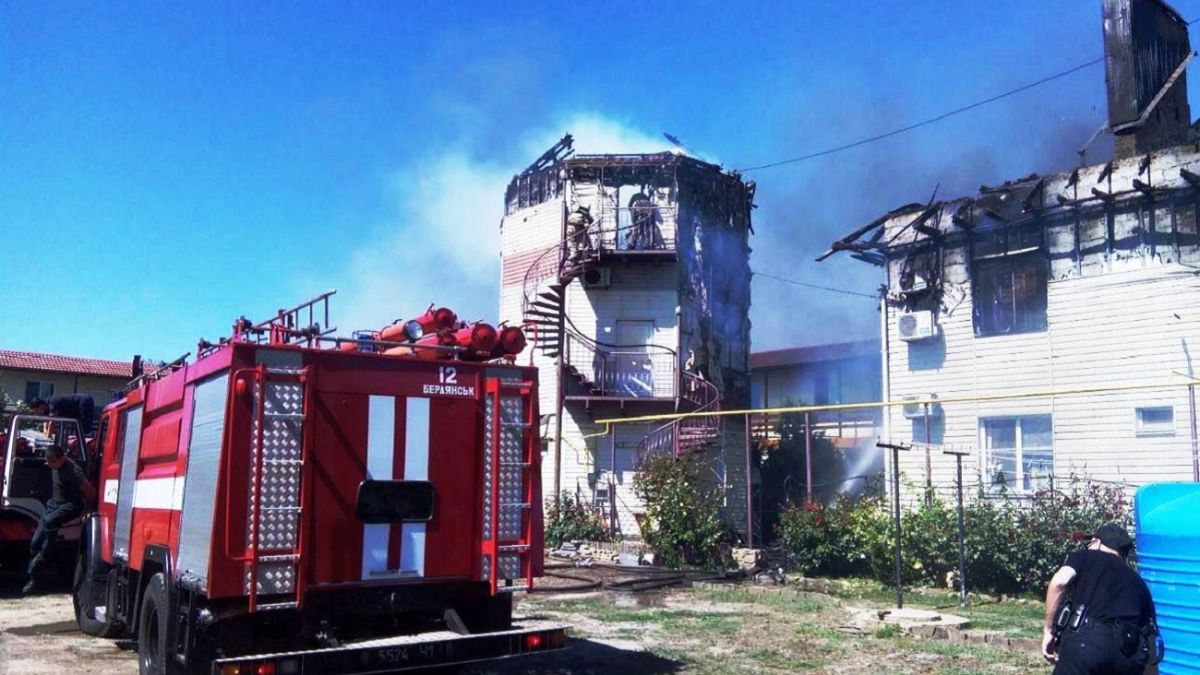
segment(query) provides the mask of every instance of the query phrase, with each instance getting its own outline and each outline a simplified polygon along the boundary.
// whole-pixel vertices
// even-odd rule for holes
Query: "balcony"
[[[579,386],[573,393],[569,387],[566,399],[577,400],[609,399],[618,400],[674,400],[678,389],[679,367],[677,353],[666,347],[657,345],[609,346],[600,344],[568,330],[565,343],[564,365]]]
[[[639,207],[603,208],[594,216],[595,222],[588,227],[586,238],[582,235],[568,238],[568,257],[575,260],[604,262],[608,259],[628,259],[645,258],[674,260],[676,253],[676,206],[651,206]]]

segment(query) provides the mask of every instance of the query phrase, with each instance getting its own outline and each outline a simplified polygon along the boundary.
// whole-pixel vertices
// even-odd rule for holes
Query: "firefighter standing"
[[[1150,638],[1156,634],[1154,605],[1147,586],[1137,573],[1128,566],[1126,559],[1134,543],[1125,530],[1113,523],[1099,528],[1086,548],[1071,553],[1050,581],[1046,598],[1046,620],[1043,637],[1043,656],[1055,664],[1054,675],[1079,675],[1105,673],[1118,675],[1142,673],[1148,663]],[[1060,605],[1069,592],[1072,602],[1070,617],[1057,645],[1052,631]]]
[[[47,400],[34,399],[28,403],[31,410],[37,414],[78,420],[82,434],[87,434],[91,432],[95,411],[95,403],[93,397],[87,394],[72,394],[63,396],[54,396]]]
[[[64,450],[55,444],[45,448],[45,458],[52,472],[52,496],[46,504],[31,541],[31,556],[28,567],[28,580],[23,590],[27,595],[36,588],[36,574],[47,556],[57,534],[58,528],[76,518],[83,512],[85,503],[94,502],[97,493],[77,464],[65,455]]]
[[[590,214],[590,209],[585,206],[580,206],[566,218],[571,251],[571,261],[578,264],[593,254],[594,249],[589,230],[594,221]]]

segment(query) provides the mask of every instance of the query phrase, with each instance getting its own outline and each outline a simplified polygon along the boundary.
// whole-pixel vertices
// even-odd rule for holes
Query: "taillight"
[[[529,650],[535,650],[540,648],[542,644],[542,636],[537,633],[533,633],[526,636],[526,648]]]
[[[264,662],[258,665],[255,671],[255,675],[276,675],[277,672],[276,663],[272,661]]]

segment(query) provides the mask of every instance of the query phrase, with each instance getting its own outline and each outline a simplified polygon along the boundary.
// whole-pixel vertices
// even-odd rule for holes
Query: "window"
[[[995,232],[982,233],[975,242],[972,281],[974,309],[974,328],[976,336],[986,336],[1037,331],[1046,329],[1047,285],[1047,265],[1041,242],[1041,227],[1026,228]]]
[[[827,375],[817,375],[814,380],[814,393],[813,404],[818,406],[829,405],[832,401],[832,392],[830,380]]]
[[[1053,439],[1051,419],[1049,415],[989,418],[980,420],[981,444],[984,449],[984,483],[994,491],[1003,487],[1009,491],[1022,492],[1050,488],[1053,471]]]
[[[46,400],[54,395],[54,382],[27,381],[25,387],[24,401],[28,402],[36,398]]]
[[[1174,410],[1172,406],[1159,406],[1157,407],[1140,407],[1135,409],[1135,428],[1137,436],[1149,436],[1174,435],[1175,431],[1174,420]]]

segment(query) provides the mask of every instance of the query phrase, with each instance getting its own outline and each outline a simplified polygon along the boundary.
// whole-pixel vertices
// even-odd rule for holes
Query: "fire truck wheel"
[[[96,598],[104,598],[107,594],[107,584],[101,584],[97,580],[88,578],[87,572],[86,553],[81,552],[77,560],[72,587],[74,612],[76,619],[81,631],[88,635],[105,638],[116,638],[120,632],[120,626],[109,620],[100,621],[95,619]]]
[[[156,573],[150,580],[144,592],[138,624],[137,648],[139,667],[139,675],[167,675],[174,671],[170,667],[168,647],[169,602],[165,578],[162,573]]]

